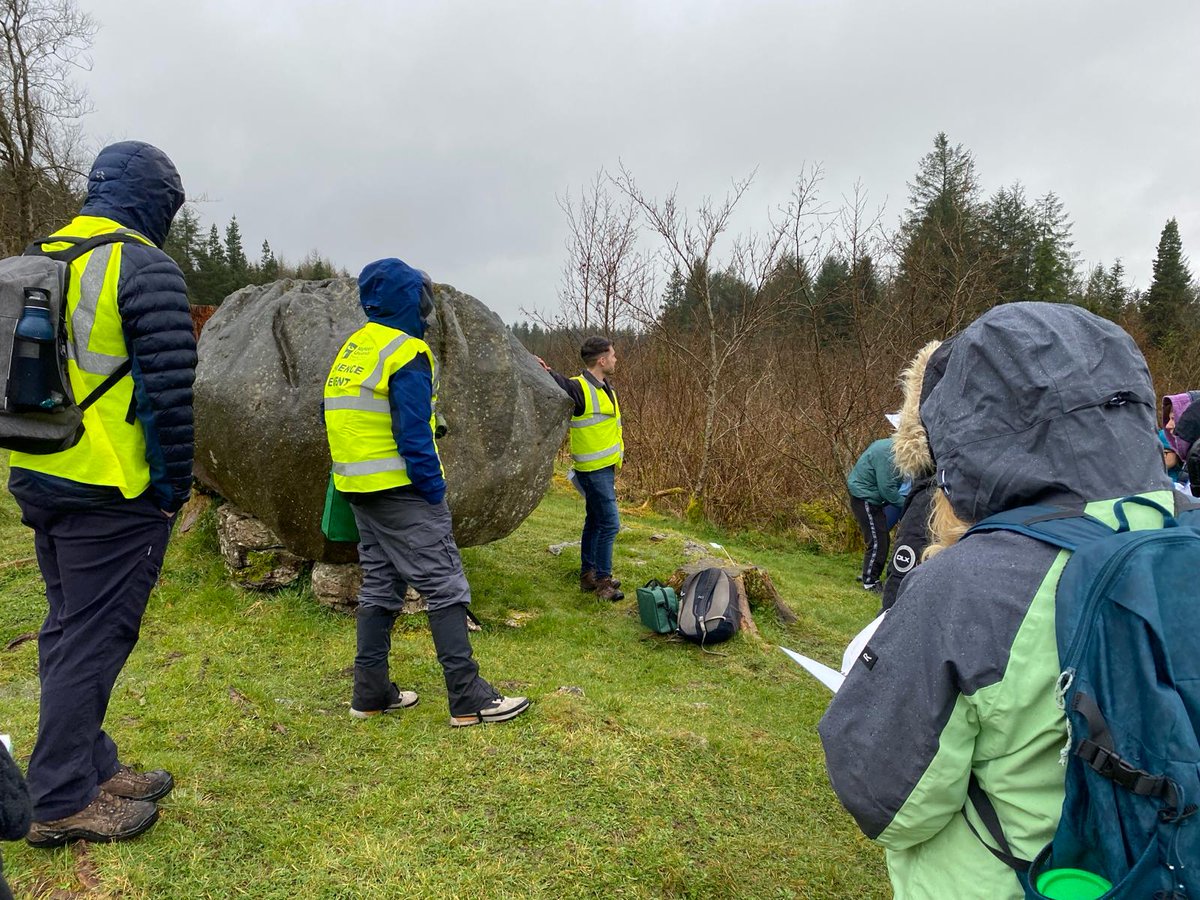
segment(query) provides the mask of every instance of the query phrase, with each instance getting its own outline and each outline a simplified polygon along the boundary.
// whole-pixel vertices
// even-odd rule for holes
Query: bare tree
[[[611,336],[628,324],[628,312],[636,297],[646,290],[649,273],[646,257],[639,251],[637,211],[631,203],[610,193],[608,180],[602,170],[573,198],[569,193],[557,199],[567,220],[569,233],[566,243],[567,256],[559,293],[560,306],[556,314],[522,310],[548,329],[568,332],[573,340],[595,333]]]
[[[684,274],[686,300],[681,310],[666,310],[663,299],[648,291],[632,299],[628,310],[635,321],[682,359],[699,384],[703,397],[703,425],[699,457],[690,479],[688,512],[703,516],[714,446],[725,431],[743,426],[743,417],[734,415],[726,430],[719,427],[718,417],[735,387],[725,378],[736,365],[745,365],[751,344],[787,319],[802,301],[802,292],[794,285],[780,289],[779,275],[792,253],[807,253],[806,243],[820,230],[820,213],[815,200],[815,187],[821,175],[815,168],[799,178],[781,217],[762,235],[751,234],[733,237],[724,248],[721,243],[735,210],[751,185],[753,175],[734,181],[728,194],[719,203],[706,198],[692,214],[682,208],[674,191],[659,200],[644,193],[629,170],[623,166],[612,180],[640,211],[647,227],[661,240],[660,258],[667,270]],[[746,392],[745,384],[735,389]]]
[[[891,388],[890,381],[909,352],[912,341],[886,293],[887,274],[879,268],[888,254],[888,238],[882,226],[883,209],[870,210],[865,189],[859,182],[821,233],[821,240],[810,244],[810,258],[837,259],[844,265],[844,276],[828,294],[819,294],[810,283],[805,283],[805,303],[795,323],[796,346],[791,349],[792,364],[804,370],[804,380],[782,379],[784,406],[793,411],[790,439],[781,443],[779,452],[800,468],[809,483],[819,485],[827,495],[838,496],[845,473],[871,435],[878,433]]]
[[[0,238],[10,253],[18,250],[61,213],[49,208],[54,200],[70,194],[82,176],[78,156],[80,145],[79,119],[90,111],[85,91],[71,80],[75,70],[91,68],[87,53],[97,28],[91,16],[78,10],[74,0],[0,0],[0,189],[13,216]]]

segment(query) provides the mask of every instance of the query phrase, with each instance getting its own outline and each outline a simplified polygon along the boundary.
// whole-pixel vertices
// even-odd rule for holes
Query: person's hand
[[[545,362],[541,357],[535,356],[535,358],[537,361],[546,372],[550,372],[551,369]]]

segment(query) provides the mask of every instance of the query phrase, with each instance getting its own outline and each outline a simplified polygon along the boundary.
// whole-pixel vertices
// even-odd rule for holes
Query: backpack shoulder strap
[[[66,235],[35,239],[22,254],[28,256],[43,256],[68,265],[85,254],[100,246],[115,243],[132,243],[147,244],[146,239],[132,231],[124,230],[96,235],[88,238]],[[77,405],[81,413],[85,411],[117,384],[120,380],[131,372],[132,360],[128,357]],[[42,249],[44,244],[65,243],[72,245],[65,249],[56,251],[46,251]],[[61,310],[65,316],[66,308],[64,303]]]
[[[995,531],[1010,531],[1025,535],[1063,549],[1073,551],[1083,544],[1111,535],[1115,530],[1100,520],[1077,510],[1038,505],[1009,510],[987,518],[970,528],[964,537],[974,534]]]
[[[1031,866],[1031,862],[1015,855],[1007,841],[994,806],[979,782],[976,776],[972,771],[968,784],[968,800],[962,811],[964,819],[968,827],[983,846],[995,857],[1018,873],[1027,873]],[[985,842],[967,815],[967,805],[972,806],[995,843],[995,847]]]
[[[135,243],[151,245],[138,234],[127,231],[115,231],[86,238],[64,235],[35,239],[25,250],[23,255],[44,256],[69,264],[83,255],[100,246],[112,243]],[[65,249],[56,251],[46,251],[42,249],[43,244],[66,243],[73,245]]]
[[[131,373],[132,365],[132,360],[128,357],[114,370],[77,405],[81,412],[85,411],[119,382],[122,378]]]

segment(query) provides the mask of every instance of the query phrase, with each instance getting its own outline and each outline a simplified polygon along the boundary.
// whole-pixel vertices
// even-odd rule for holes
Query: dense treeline
[[[1062,201],[1053,191],[1031,198],[1019,182],[984,195],[972,153],[939,133],[909,184],[908,204],[898,225],[890,227],[869,210],[861,189],[839,209],[822,208],[816,195],[819,171],[800,177],[790,200],[760,234],[726,235],[728,214],[741,198],[746,183],[737,183],[723,205],[708,202],[686,213],[674,197],[647,199],[628,172],[598,178],[576,198],[562,201],[571,229],[560,309],[514,326],[515,336],[557,368],[576,370],[579,337],[594,332],[614,335],[620,360],[618,378],[628,450],[623,479],[625,493],[729,524],[805,530],[824,540],[853,535],[843,515],[844,473],[869,440],[888,431],[882,415],[898,405],[897,375],[921,345],[953,334],[994,304],[1029,299],[1076,303],[1121,324],[1140,342],[1161,391],[1200,387],[1198,298],[1175,219],[1166,222],[1158,239],[1152,282],[1145,291],[1132,288],[1120,259],[1082,266],[1072,242],[1072,224]]]
[[[218,305],[230,294],[244,286],[262,284],[285,278],[320,280],[348,274],[313,250],[295,267],[276,256],[266,238],[262,243],[258,258],[250,259],[245,250],[240,228],[236,216],[232,217],[222,234],[213,223],[205,233],[196,210],[188,203],[180,211],[172,225],[165,249],[179,264],[185,276],[191,303],[202,305]]]

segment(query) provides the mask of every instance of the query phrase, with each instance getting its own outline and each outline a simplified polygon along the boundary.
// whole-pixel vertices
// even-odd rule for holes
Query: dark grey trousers
[[[426,600],[431,634],[445,678],[451,715],[460,716],[476,713],[499,695],[479,674],[466,627],[466,605],[470,603],[470,591],[451,529],[451,517],[445,501],[433,506],[413,491],[401,489],[351,496],[351,504],[360,533],[359,556],[365,579],[359,594],[358,647],[356,659],[356,699],[367,709],[385,706],[389,685],[387,661],[394,613],[401,608],[406,585],[413,587]]]
[[[470,602],[470,589],[463,570],[460,555],[452,534],[450,513],[445,501],[433,506],[415,492],[399,490],[349,496],[360,534],[359,556],[364,578],[358,601],[364,606],[378,606],[393,612],[401,610],[406,585],[411,586],[424,598],[430,611]]]

